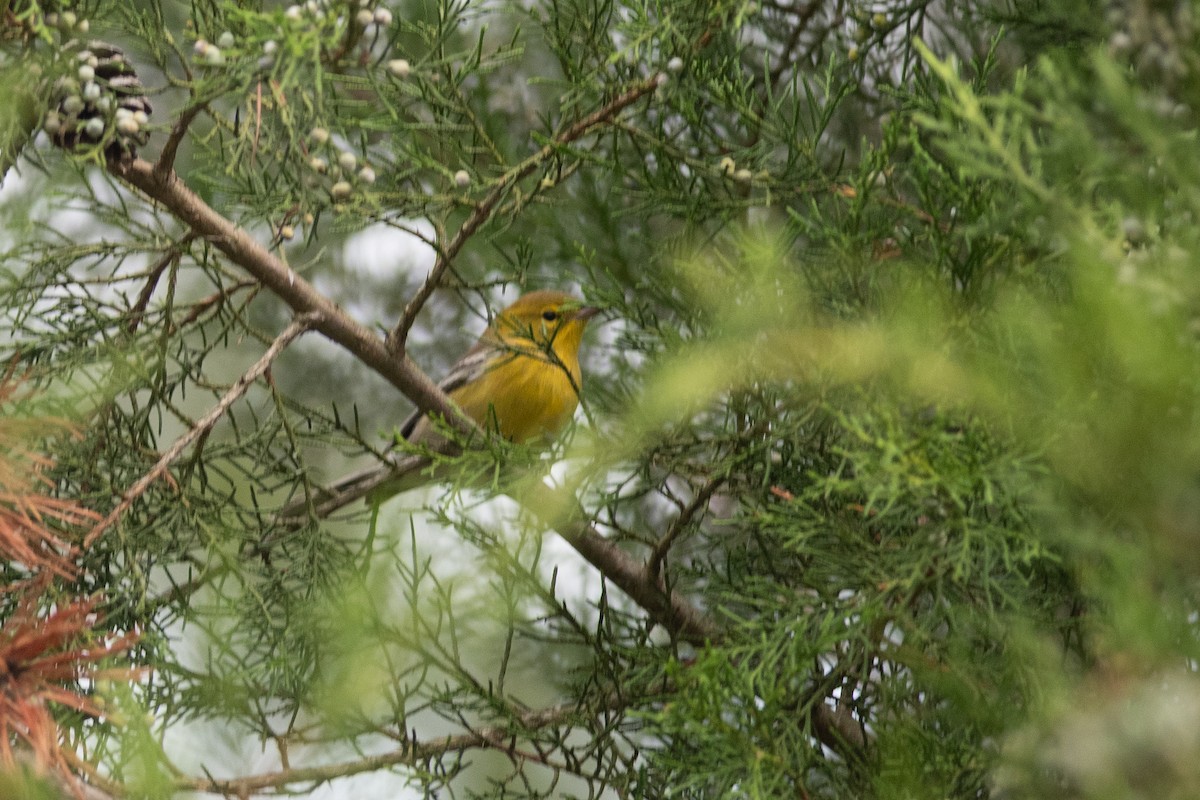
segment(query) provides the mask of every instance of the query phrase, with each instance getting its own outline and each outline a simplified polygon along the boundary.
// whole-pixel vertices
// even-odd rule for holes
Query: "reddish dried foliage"
[[[56,603],[51,590],[55,577],[72,582],[77,572],[72,560],[76,551],[59,532],[95,522],[100,516],[72,501],[51,497],[44,493],[51,483],[43,473],[53,462],[29,443],[72,430],[63,420],[23,417],[10,412],[21,384],[10,369],[0,379],[0,556],[23,566],[33,577],[0,588],[0,596],[10,601],[11,609],[0,628],[0,769],[13,769],[31,762],[37,769],[58,774],[79,797],[83,787],[73,779],[69,764],[77,760],[71,747],[66,747],[51,710],[53,704],[99,719],[103,712],[79,685],[83,681],[136,679],[139,669],[98,669],[97,663],[129,648],[138,636],[133,632],[110,636],[99,627],[101,620],[95,610],[100,598],[96,596]]]
[[[103,717],[103,711],[77,686],[80,680],[133,680],[140,674],[136,669],[97,669],[97,663],[129,648],[137,639],[136,633],[127,633],[106,641],[98,630],[102,618],[94,611],[98,597],[77,600],[44,614],[39,613],[39,602],[46,596],[49,585],[48,572],[41,577],[25,583],[15,611],[0,630],[0,766],[15,767],[21,760],[13,745],[23,744],[31,754],[36,765],[71,778],[67,758],[60,748],[60,735],[50,710],[51,703],[63,706],[92,717]],[[7,594],[17,588],[10,586],[0,591]]]
[[[52,465],[51,459],[33,449],[29,442],[49,435],[71,433],[71,426],[63,420],[45,417],[25,417],[11,413],[10,408],[21,388],[21,380],[14,377],[11,365],[0,381],[0,556],[23,565],[33,573],[48,569],[61,577],[69,578],[74,574],[70,544],[62,539],[54,528],[72,527],[92,523],[100,516],[73,501],[51,497],[44,493],[52,484],[42,473]]]

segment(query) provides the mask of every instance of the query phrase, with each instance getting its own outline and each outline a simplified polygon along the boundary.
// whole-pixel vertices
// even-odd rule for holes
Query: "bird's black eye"
[[[549,322],[555,321],[559,316],[557,311],[553,310],[547,310],[542,313],[543,319]]]

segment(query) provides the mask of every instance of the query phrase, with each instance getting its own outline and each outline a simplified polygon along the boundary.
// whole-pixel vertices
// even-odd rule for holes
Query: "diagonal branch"
[[[463,433],[474,431],[476,426],[464,416],[428,376],[406,357],[394,357],[374,332],[356,321],[242,229],[210,207],[173,172],[160,176],[156,166],[140,158],[110,163],[109,168],[113,173],[164,207],[279,297],[297,313],[316,313],[313,329],[345,348],[366,365],[391,383],[424,411],[439,414]]]
[[[439,284],[442,276],[467,242],[492,215],[496,207],[512,186],[532,173],[562,148],[579,139],[595,128],[610,122],[623,110],[654,91],[660,84],[660,77],[656,75],[637,84],[614,98],[601,108],[577,121],[557,135],[537,152],[504,174],[472,212],[445,247],[439,247],[434,265],[420,288],[407,304],[399,320],[387,335],[388,348],[394,353],[403,354],[406,340],[417,315]]]
[[[545,524],[554,529],[582,556],[650,615],[651,619],[682,639],[698,644],[715,641],[721,638],[721,631],[717,624],[699,608],[675,591],[665,588],[657,575],[647,570],[639,560],[600,533],[590,521],[580,517],[571,493],[561,489],[553,489],[542,482],[528,482],[523,485],[519,498],[523,505]]]
[[[722,635],[719,626],[701,610],[675,591],[666,589],[656,570],[649,569],[598,531],[576,506],[573,494],[563,489],[554,489],[538,481],[514,480],[508,485],[517,490],[505,492],[550,529],[555,530],[582,556],[648,614],[652,620],[680,638],[698,644],[715,641]],[[324,518],[366,496],[377,487],[417,473],[431,464],[428,456],[414,455],[397,461],[394,465],[371,468],[342,479],[327,493],[294,501],[279,511],[277,518],[283,525],[294,524],[308,514],[318,518]]]
[[[166,142],[161,149],[159,158],[155,164],[155,177],[161,181],[165,181],[173,170],[178,148],[195,118],[207,107],[207,103],[197,102],[184,110],[177,119]]]
[[[318,519],[323,519],[356,501],[366,497],[383,485],[417,473],[431,464],[431,458],[423,455],[409,455],[395,460],[390,464],[370,468],[342,477],[335,485],[319,489],[315,495],[302,497],[287,504],[276,513],[275,518],[285,525],[295,524],[310,515]]]
[[[728,480],[728,475],[722,473],[706,482],[691,501],[674,520],[667,531],[656,544],[648,561],[646,568],[649,574],[656,577],[660,575],[664,561],[670,549],[697,513],[707,507],[709,501],[718,488]]]
[[[717,624],[699,608],[674,591],[663,588],[657,578],[648,572],[639,561],[600,533],[588,522],[580,521],[559,527],[559,531],[578,552],[649,614],[652,619],[680,638],[698,644],[714,642],[721,638],[721,631]]]
[[[186,248],[195,237],[194,232],[188,232],[177,242],[167,248],[165,253],[150,269],[146,284],[140,293],[130,312],[130,320],[126,329],[131,333],[135,332],[140,324],[152,297],[164,272],[179,260]]]

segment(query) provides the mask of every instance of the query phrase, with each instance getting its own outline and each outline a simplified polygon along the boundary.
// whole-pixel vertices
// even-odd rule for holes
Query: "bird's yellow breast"
[[[579,402],[580,368],[576,358],[568,362],[558,363],[541,354],[531,355],[513,353],[497,357],[497,364],[490,368],[484,379],[461,387],[449,395],[470,418],[486,429],[496,430],[505,438],[518,443],[554,436],[569,422]],[[485,385],[495,391],[478,391]]]

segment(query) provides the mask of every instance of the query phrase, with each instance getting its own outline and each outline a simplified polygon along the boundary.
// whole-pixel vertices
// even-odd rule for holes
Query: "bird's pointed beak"
[[[575,311],[573,317],[577,320],[587,321],[599,314],[602,309],[594,306],[583,306]]]

